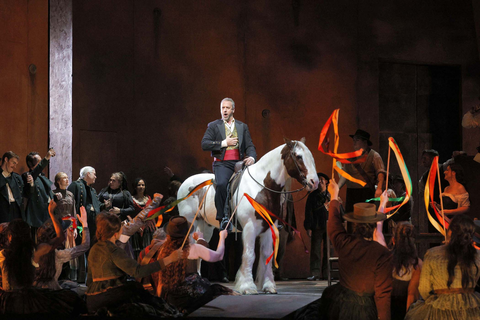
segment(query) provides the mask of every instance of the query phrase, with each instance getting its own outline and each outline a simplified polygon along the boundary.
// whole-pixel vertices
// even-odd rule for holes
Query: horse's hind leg
[[[277,293],[272,269],[273,257],[270,262],[266,266],[266,261],[268,257],[272,254],[273,250],[273,241],[271,232],[268,230],[260,235],[260,254],[259,261],[257,269],[257,277],[256,282],[259,288],[266,293]]]
[[[253,280],[252,270],[255,259],[255,239],[257,235],[256,232],[255,227],[252,221],[248,221],[245,225],[242,232],[243,243],[244,247],[243,248],[242,263],[239,270],[237,271],[235,283],[235,289],[242,294],[258,294],[256,285]]]

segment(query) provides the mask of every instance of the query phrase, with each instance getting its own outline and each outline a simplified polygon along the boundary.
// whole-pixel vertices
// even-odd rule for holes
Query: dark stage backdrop
[[[316,160],[318,170],[331,174],[331,159],[315,151],[321,127],[334,109],[340,108],[340,152],[349,151],[351,147],[350,135],[358,127],[371,132],[375,150],[379,150],[381,126],[379,79],[381,61],[405,61],[417,65],[459,65],[462,81],[457,105],[463,113],[475,103],[479,94],[479,67],[474,15],[471,1],[401,1],[392,3],[383,1],[269,1],[265,0],[233,1],[210,0],[204,1],[116,0],[102,1],[86,0],[73,2],[73,178],[77,179],[80,166],[93,165],[98,171],[97,189],[104,187],[111,172],[124,170],[132,182],[136,176],[144,176],[150,190],[166,193],[168,180],[163,171],[163,166],[170,166],[182,179],[211,166],[209,153],[201,151],[200,141],[208,122],[219,117],[219,101],[227,95],[237,102],[236,118],[249,125],[259,156],[283,143],[283,137],[298,139],[305,136]],[[285,277],[303,277],[309,275],[308,259],[298,238],[288,247]],[[469,131],[464,140],[463,148],[472,154],[480,136],[478,131]],[[304,200],[296,204],[298,225],[302,227]]]

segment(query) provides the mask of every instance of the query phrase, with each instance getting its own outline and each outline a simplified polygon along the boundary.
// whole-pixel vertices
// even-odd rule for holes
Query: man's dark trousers
[[[217,211],[216,219],[221,221],[224,216],[225,204],[227,196],[227,186],[229,181],[231,177],[234,172],[235,165],[239,160],[228,160],[226,161],[215,161],[213,164],[213,170],[215,175],[216,185],[215,204]]]

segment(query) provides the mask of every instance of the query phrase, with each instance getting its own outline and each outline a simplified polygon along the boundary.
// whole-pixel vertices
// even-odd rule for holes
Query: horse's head
[[[308,191],[312,191],[317,189],[319,181],[317,174],[314,160],[312,154],[305,144],[303,139],[300,141],[290,140],[285,137],[285,146],[281,152],[284,165],[289,175],[305,186]]]

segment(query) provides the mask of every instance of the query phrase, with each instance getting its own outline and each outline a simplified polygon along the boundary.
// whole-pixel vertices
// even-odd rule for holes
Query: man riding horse
[[[249,130],[247,125],[233,118],[235,110],[235,102],[230,98],[225,98],[221,101],[220,108],[222,118],[209,123],[206,131],[203,137],[201,144],[204,151],[211,151],[212,157],[214,157],[213,168],[216,184],[215,205],[217,212],[216,218],[220,223],[221,231],[225,228],[229,218],[228,206],[226,206],[227,192],[227,186],[230,178],[234,172],[235,164],[239,161],[243,161],[247,166],[255,163],[256,159],[256,150],[251,138]]]

